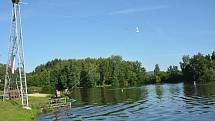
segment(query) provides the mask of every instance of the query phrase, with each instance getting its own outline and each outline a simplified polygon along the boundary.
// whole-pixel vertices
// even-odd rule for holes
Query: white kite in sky
[[[136,33],[139,33],[140,31],[138,25],[136,28]]]

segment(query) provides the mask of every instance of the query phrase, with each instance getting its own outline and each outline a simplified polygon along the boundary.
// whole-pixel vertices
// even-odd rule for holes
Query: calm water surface
[[[40,121],[53,121],[51,120],[60,121],[83,120],[105,120],[122,121],[126,120],[145,121],[215,121],[215,84],[199,85],[188,85],[182,83],[178,84],[151,85],[139,87],[131,88],[105,89],[101,88],[91,89],[79,89],[74,91],[72,97],[77,100],[72,106],[72,109],[68,110],[59,109],[59,110],[51,113],[40,115],[38,119]]]

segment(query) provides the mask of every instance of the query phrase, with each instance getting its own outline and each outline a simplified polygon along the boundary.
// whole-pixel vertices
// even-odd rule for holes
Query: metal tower
[[[5,78],[4,95],[4,101],[12,98],[12,91],[14,94],[14,89],[16,93],[21,100],[22,104],[24,107],[28,107],[28,103],[27,86],[25,69],[24,58],[23,40],[22,33],[22,29],[20,11],[20,5],[19,0],[12,0],[13,10],[12,8],[11,30],[9,43],[9,47],[8,60],[7,65]]]

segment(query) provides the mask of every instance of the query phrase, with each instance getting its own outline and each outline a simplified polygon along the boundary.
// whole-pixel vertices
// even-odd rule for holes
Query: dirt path
[[[43,94],[39,93],[35,93],[33,94],[28,94],[28,96],[35,97],[46,97],[50,95],[51,94]]]

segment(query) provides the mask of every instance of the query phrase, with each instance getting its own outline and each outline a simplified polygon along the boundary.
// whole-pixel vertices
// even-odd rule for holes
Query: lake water
[[[178,84],[149,85],[140,87],[129,88],[105,89],[101,88],[91,89],[78,89],[73,92],[73,98],[77,100],[76,102],[72,104],[72,109],[68,110],[59,109],[58,111],[46,114],[40,115],[38,119],[40,121],[50,121],[54,120],[59,121],[84,120],[89,121],[99,120],[124,121],[130,120],[139,121],[215,121],[215,84],[199,85],[188,85],[182,83]]]

